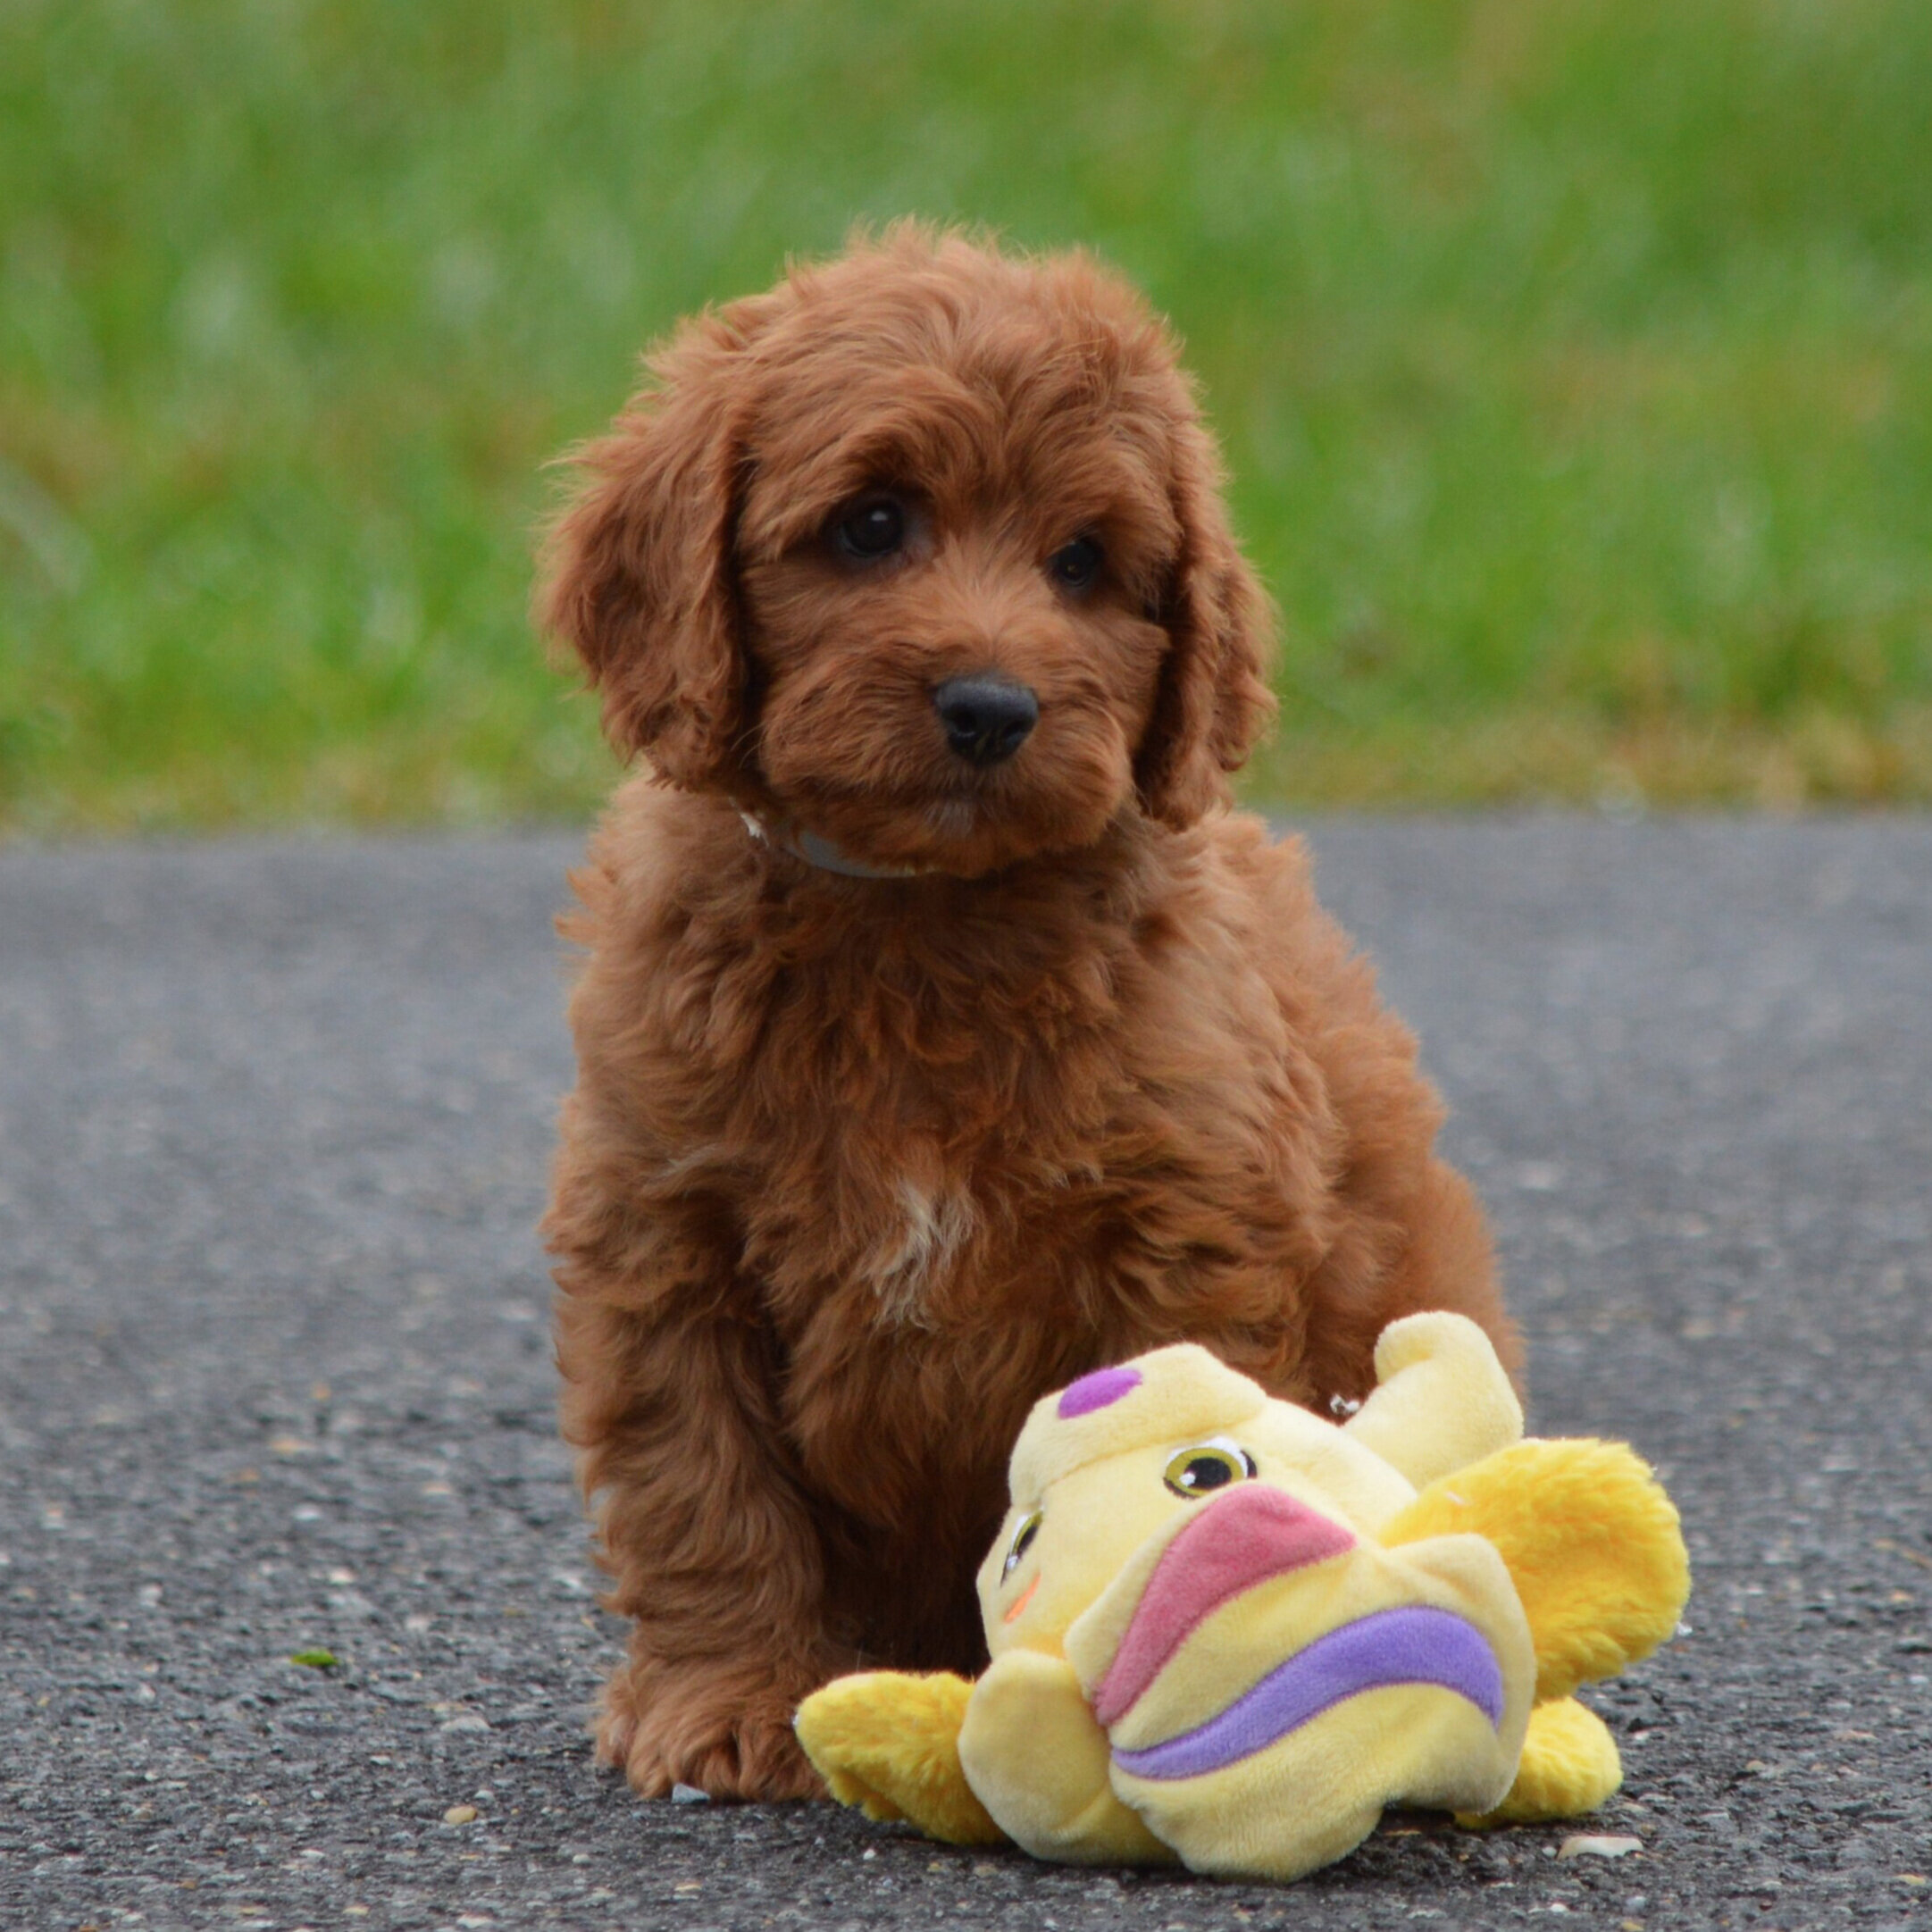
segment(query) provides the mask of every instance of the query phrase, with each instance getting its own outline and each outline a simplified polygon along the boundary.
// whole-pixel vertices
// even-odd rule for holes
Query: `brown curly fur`
[[[1478,1207],[1432,1150],[1441,1109],[1364,964],[1314,900],[1303,851],[1227,810],[1226,779],[1267,718],[1267,603],[1228,531],[1215,451],[1165,329],[1129,289],[1082,255],[1033,261],[908,226],[677,331],[609,436],[581,453],[582,487],[553,533],[541,616],[589,666],[614,740],[650,768],[619,791],[576,881],[585,963],[571,1007],[581,1076],[565,1107],[547,1233],[556,1256],[565,1419],[631,1643],[605,1696],[598,1745],[648,1794],[685,1780],[720,1796],[783,1797],[816,1789],[790,1730],[796,1702],[828,1676],[861,1663],[972,1669],[982,1653],[971,1576],[1002,1510],[1006,1455],[1031,1402],[1083,1371],[1183,1336],[1203,1342],[1280,1394],[1315,1404],[1366,1392],[1378,1330],[1416,1308],[1462,1309],[1515,1357]],[[946,677],[992,671],[1039,694],[1038,727],[1009,762],[981,770],[949,751],[930,693]],[[880,485],[913,506],[907,550],[883,566],[844,560],[826,535],[841,505]],[[818,832],[865,864],[928,868],[910,878],[855,878],[813,867],[745,821]],[[1104,543],[1103,575],[1075,595],[1042,565],[1082,532]]]

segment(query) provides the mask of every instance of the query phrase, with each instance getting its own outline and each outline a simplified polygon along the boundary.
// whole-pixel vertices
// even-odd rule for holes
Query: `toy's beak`
[[[1111,1665],[1094,1694],[1100,1722],[1109,1727],[1133,1705],[1189,1635],[1220,1605],[1268,1578],[1330,1560],[1354,1548],[1356,1539],[1348,1528],[1281,1490],[1247,1484],[1213,1501],[1175,1537],[1158,1564]]]

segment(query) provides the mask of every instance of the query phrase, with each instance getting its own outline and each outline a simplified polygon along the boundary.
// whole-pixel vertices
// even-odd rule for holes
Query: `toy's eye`
[[[1253,1457],[1233,1443],[1218,1440],[1182,1450],[1170,1459],[1164,1472],[1164,1482],[1172,1493],[1192,1501],[1234,1483],[1254,1477],[1258,1471]]]
[[[1026,1517],[1018,1526],[1003,1565],[1001,1579],[1003,1583],[1016,1569],[1037,1535],[1042,1522],[1042,1512],[1036,1510]]]

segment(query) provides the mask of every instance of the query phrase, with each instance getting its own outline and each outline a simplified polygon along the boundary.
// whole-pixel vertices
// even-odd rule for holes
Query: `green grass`
[[[609,782],[588,707],[544,661],[526,623],[530,538],[547,501],[544,459],[607,417],[631,383],[636,350],[685,310],[768,282],[786,254],[830,250],[853,220],[908,211],[989,222],[1026,244],[1091,243],[1137,277],[1182,326],[1229,450],[1238,519],[1284,611],[1282,732],[1255,769],[1257,792],[1309,802],[1443,802],[1544,796],[1702,801],[1932,800],[1932,10],[1914,0],[1422,0],[1084,1],[516,6],[505,0],[0,0],[0,829],[479,818],[581,811]]]

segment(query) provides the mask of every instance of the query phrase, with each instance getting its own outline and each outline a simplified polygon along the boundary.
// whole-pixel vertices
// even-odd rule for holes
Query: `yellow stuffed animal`
[[[1083,1377],[1034,1407],[1011,1458],[1012,1510],[978,1580],[991,1665],[978,1680],[879,1671],[836,1680],[800,1707],[798,1735],[836,1798],[953,1843],[1014,1841],[1040,1858],[1082,1862],[1182,1862],[1200,1873],[1292,1878],[1347,1853],[1393,1803],[1451,1810],[1470,1824],[1570,1816],[1599,1805],[1621,1781],[1615,1743],[1570,1692],[1648,1653],[1674,1629],[1689,1583],[1677,1514],[1644,1464],[1619,1443],[1521,1440],[1521,1409],[1485,1334],[1462,1317],[1428,1313],[1395,1323],[1380,1338],[1376,1393],[1341,1426],[1279,1401],[1192,1344],[1167,1348]]]

